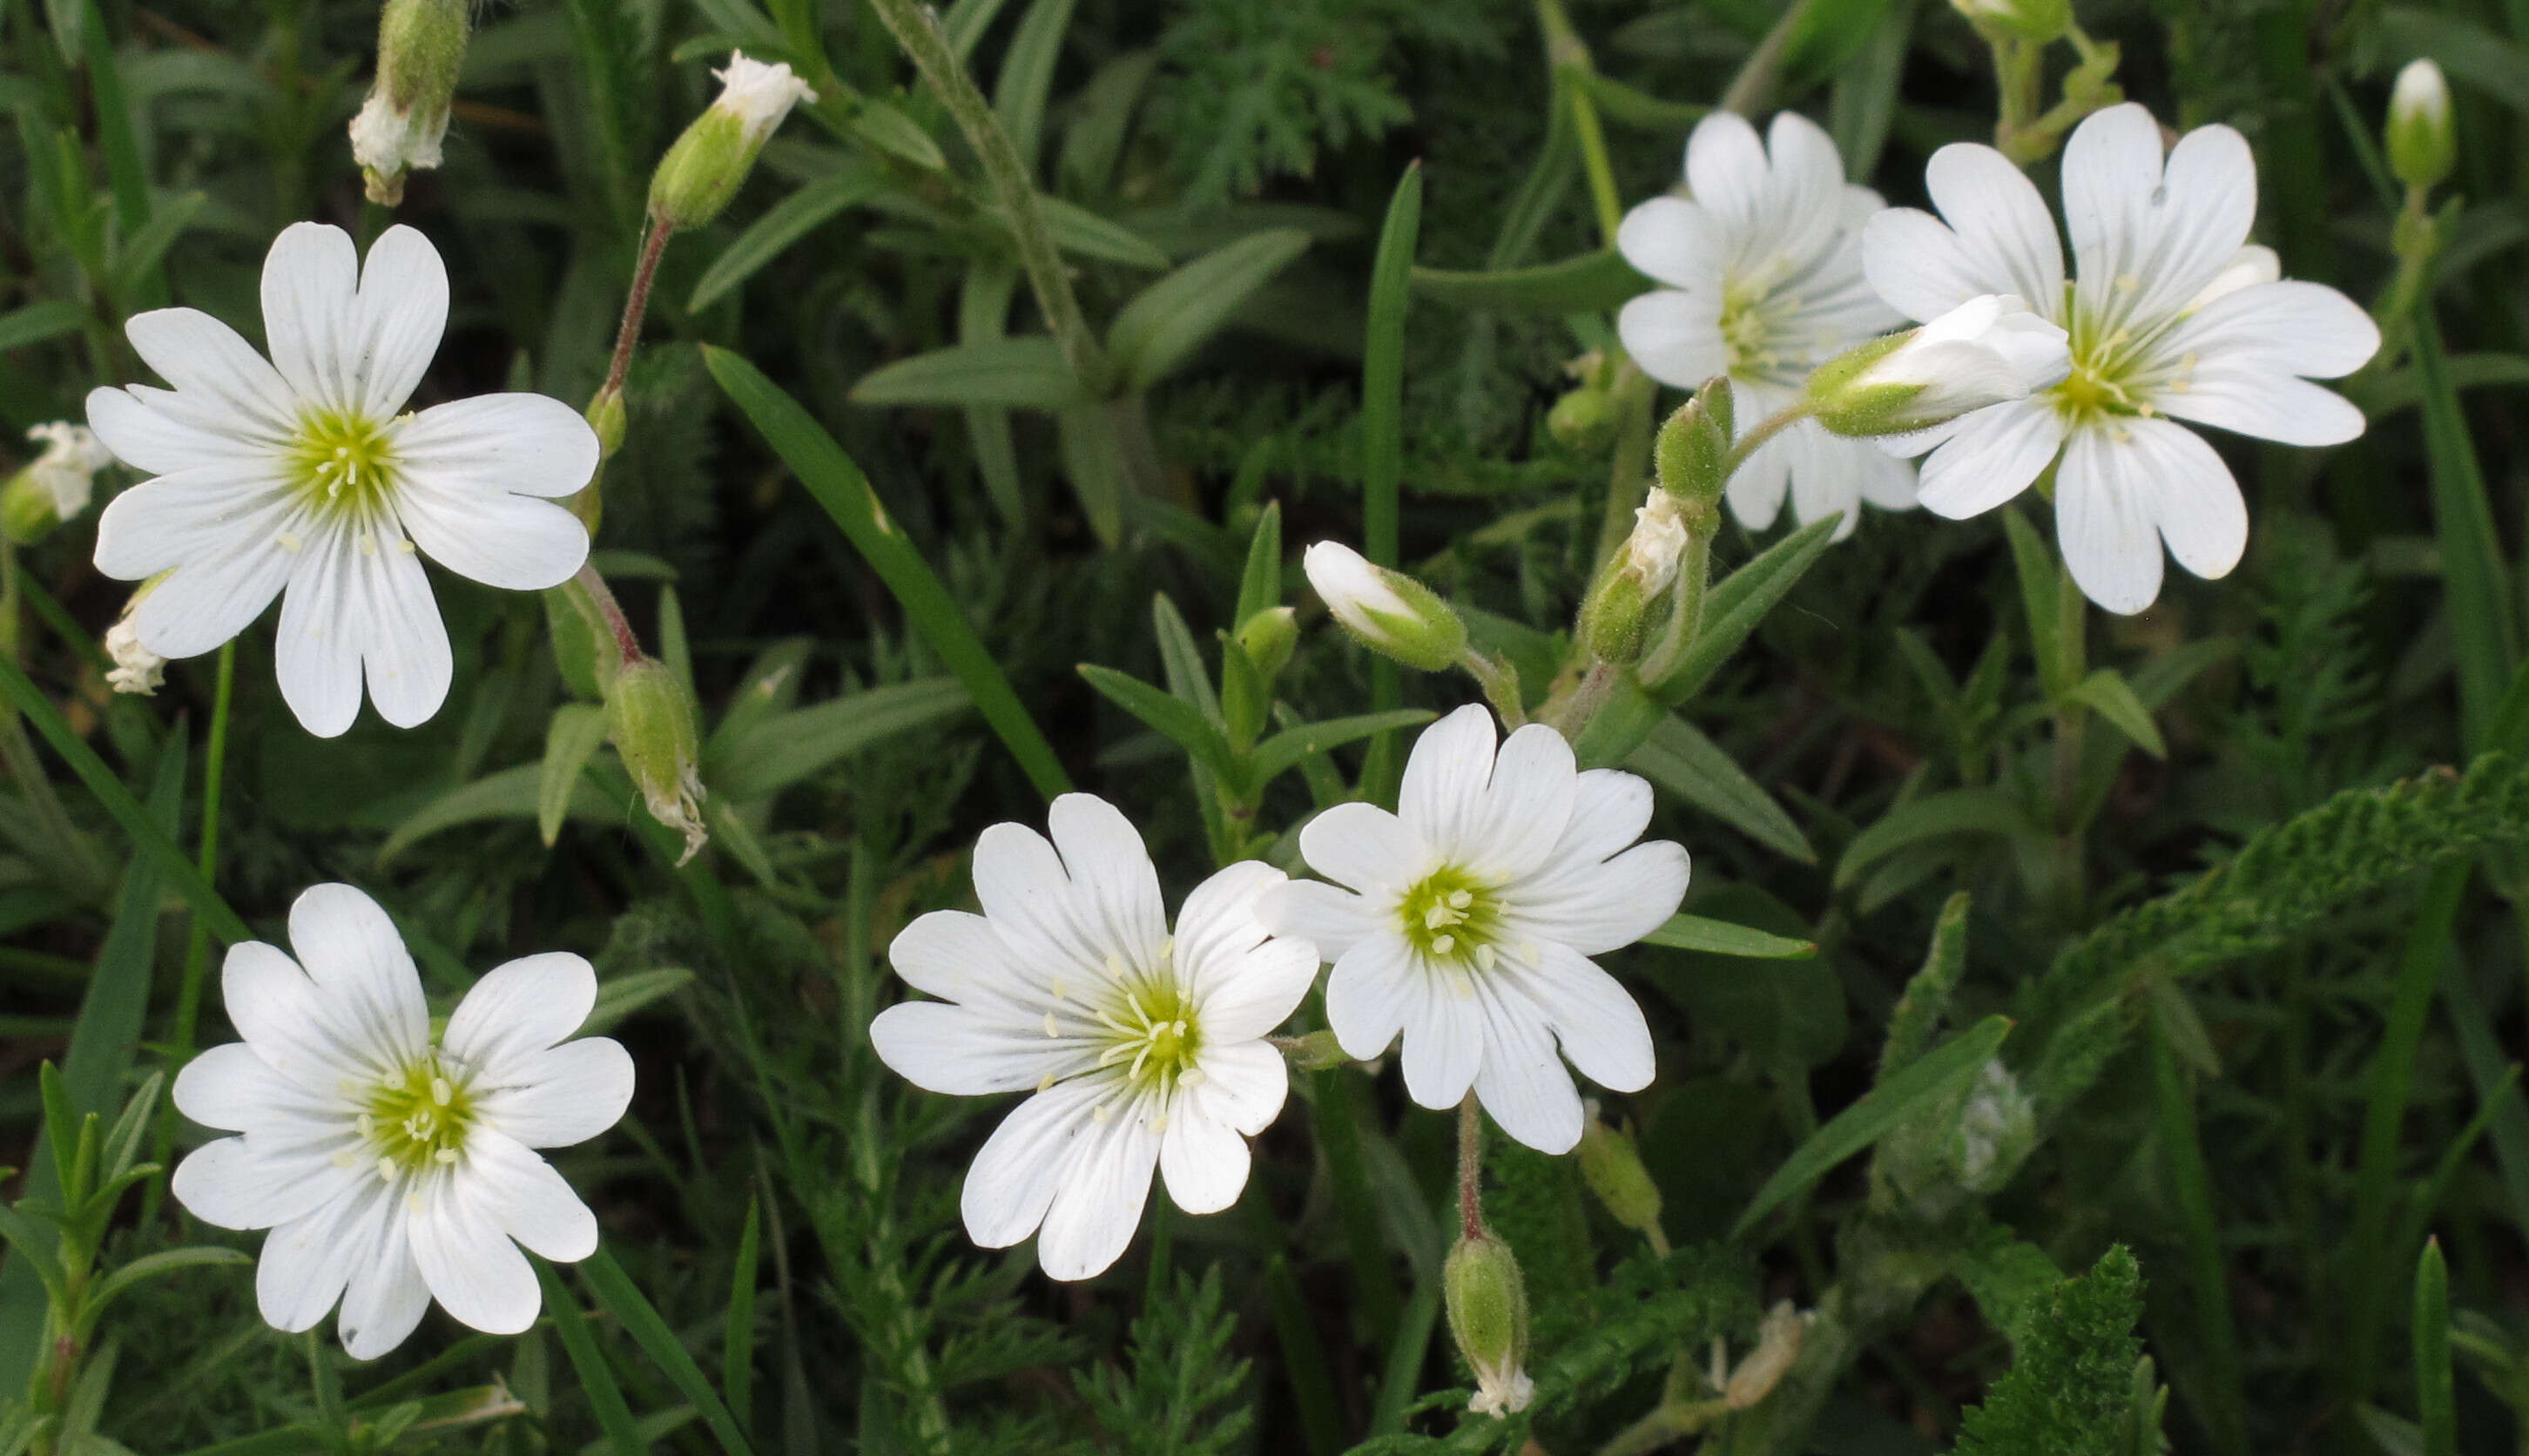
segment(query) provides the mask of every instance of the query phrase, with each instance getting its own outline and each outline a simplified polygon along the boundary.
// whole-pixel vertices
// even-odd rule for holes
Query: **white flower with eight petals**
[[[292,954],[256,941],[232,946],[222,972],[226,1010],[244,1040],[206,1050],[179,1073],[173,1099],[188,1118],[241,1135],[214,1140],[184,1159],[172,1180],[173,1193],[197,1218],[227,1229],[269,1229],[255,1278],[262,1316],[281,1330],[307,1330],[340,1301],[339,1337],[352,1357],[372,1360],[403,1343],[433,1298],[461,1322],[492,1333],[518,1333],[533,1323],[541,1305],[537,1277],[516,1246],[561,1263],[587,1258],[599,1243],[595,1218],[565,1181],[533,1149],[571,1145],[599,1135],[622,1116],[633,1087],[633,1064],[621,1046],[604,1037],[566,1041],[593,1008],[597,981],[585,959],[556,952],[510,961],[484,976],[458,1003],[435,1044],[418,973],[395,926],[369,896],[347,885],[321,885],[301,893],[290,912]]]
[[[1282,1054],[1262,1038],[1288,1017],[1315,980],[1318,953],[1305,942],[1270,940],[1253,912],[1258,894],[1285,881],[1282,872],[1252,860],[1221,869],[1188,894],[1171,937],[1153,861],[1133,826],[1104,800],[1076,792],[1056,798],[1049,811],[1050,840],[1016,823],[988,828],[974,849],[974,882],[983,914],[940,910],[918,918],[891,943],[890,961],[909,986],[939,998],[889,1006],[871,1024],[872,1043],[885,1063],[927,1091],[965,1095],[1034,1091],[987,1140],[963,1185],[962,1210],[970,1236],[984,1247],[1008,1247],[1039,1231],[1040,1264],[1055,1279],[1083,1279],[1109,1267],[1132,1240],[1157,1167],[1173,1202],[1191,1213],[1216,1213],[1235,1203],[1251,1167],[1245,1137],[1262,1132],[1279,1112],[1288,1087]]]
[[[1966,142],[1942,147],[1928,163],[1926,186],[1942,216],[1894,208],[1869,221],[1862,249],[1870,281],[1890,303],[1915,319],[1934,319],[1978,294],[2015,294],[2069,331],[2072,371],[2059,383],[2024,400],[1992,405],[1913,438],[1914,449],[1932,449],[1921,469],[1920,504],[1944,516],[1966,517],[2005,504],[2052,466],[2059,542],[2072,575],[2091,600],[2116,613],[2137,613],[2157,599],[2163,547],[2195,575],[2219,578],[2238,563],[2248,533],[2244,501],[2226,464],[2180,418],[2287,444],[2322,447],[2355,439],[2365,426],[2358,408],[2307,380],[2346,375],[2372,356],[2380,336],[2367,314],[2332,287],[2281,279],[2274,253],[2246,243],[2257,200],[2253,156],[2239,133],[2220,125],[2192,131],[2164,156],[2159,126],[2142,106],[2128,103],[2094,113],[2068,141],[2062,167],[2065,214],[2078,276],[2068,283],[2054,221],[2034,186],[1996,149]]]
[[[1630,299],[1619,314],[1619,338],[1646,374],[1678,388],[1695,389],[1723,373],[1733,382],[1736,426],[1742,434],[1798,400],[1812,367],[1902,321],[1870,289],[1860,269],[1862,225],[1883,203],[1870,189],[1848,184],[1832,138],[1804,117],[1786,111],[1772,121],[1768,143],[1736,114],[1716,113],[1699,122],[1688,142],[1684,171],[1692,198],[1657,197],[1633,208],[1620,227],[1616,245],[1633,267],[1666,287]],[[1728,484],[1731,511],[1751,530],[1772,524],[1788,493],[1803,524],[1842,512],[1839,537],[1852,532],[1860,501],[1890,510],[1913,505],[1912,469],[1882,451],[1803,420],[1758,448]]]
[[[583,488],[599,461],[597,437],[575,409],[542,395],[499,393],[399,414],[435,353],[447,319],[449,285],[439,254],[419,232],[398,225],[379,236],[362,267],[349,235],[328,225],[296,224],[280,234],[266,260],[261,289],[270,363],[225,324],[189,307],[135,314],[126,329],[138,355],[176,388],[98,388],[86,401],[90,426],[117,458],[156,477],[122,493],[101,512],[94,561],[107,575],[134,581],[167,573],[131,619],[140,645],[165,659],[197,656],[240,634],[286,586],[275,663],[283,696],[309,732],[333,737],[356,718],[363,682],[383,719],[402,728],[426,722],[445,700],[453,672],[449,639],[415,550],[463,576],[500,588],[541,591],[570,578],[587,556],[587,531],[570,512],[547,499]]]
[[[1648,1084],[1656,1068],[1647,1023],[1632,996],[1589,958],[1636,943],[1674,914],[1689,881],[1689,854],[1673,841],[1635,842],[1648,824],[1652,794],[1642,779],[1615,770],[1577,771],[1571,746],[1551,728],[1529,724],[1498,746],[1488,711],[1470,704],[1427,728],[1412,748],[1395,815],[1365,802],[1335,805],[1303,828],[1300,844],[1310,867],[1339,885],[1297,881],[1265,894],[1259,911],[1274,934],[1310,939],[1332,960],[1325,1013],[1345,1052],[1359,1059],[1378,1056],[1403,1032],[1403,1073],[1410,1096],[1426,1108],[1452,1107],[1471,1090],[1509,1136],[1551,1154],[1571,1150],[1584,1130],[1581,1098],[1555,1052],[1604,1088],[1632,1092]]]

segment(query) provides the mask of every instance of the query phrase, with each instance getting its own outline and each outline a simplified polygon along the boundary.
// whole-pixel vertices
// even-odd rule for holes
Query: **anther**
[[[434,1155],[434,1159],[441,1164],[454,1164],[457,1159],[458,1156],[456,1150],[452,1148],[441,1148]]]
[[[1112,1116],[1112,1110],[1107,1105],[1100,1104],[1093,1108],[1093,1117],[1097,1122],[1103,1123],[1110,1121]]]
[[[432,1099],[437,1105],[444,1106],[451,1105],[453,1095],[453,1089],[450,1083],[445,1077],[435,1076],[431,1079],[430,1088]]]
[[[1455,937],[1444,934],[1434,938],[1431,943],[1431,947],[1434,953],[1444,955],[1452,953],[1455,946]]]
[[[1045,1015],[1043,1023],[1044,1032],[1048,1039],[1059,1039],[1060,1033],[1055,1018],[1051,1012],[1048,1011]]]
[[[1479,968],[1485,971],[1492,971],[1498,958],[1496,948],[1489,944],[1480,944],[1475,948],[1474,957]]]
[[[1455,909],[1465,910],[1473,904],[1474,896],[1471,890],[1461,890],[1451,893],[1447,898],[1448,905]]]

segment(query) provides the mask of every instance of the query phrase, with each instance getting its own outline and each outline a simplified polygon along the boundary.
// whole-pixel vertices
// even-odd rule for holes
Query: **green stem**
[[[1471,1091],[1461,1102],[1458,1131],[1458,1208],[1462,1237],[1472,1239],[1484,1233],[1480,1200],[1481,1124],[1478,1102]]]
[[[1595,74],[1592,53],[1575,30],[1559,0],[1534,0],[1538,24],[1546,41],[1549,72],[1554,79],[1558,101],[1568,108],[1589,185],[1603,245],[1613,247],[1623,212],[1603,131],[1587,80]]]
[[[1783,431],[1810,414],[1811,406],[1803,399],[1742,434],[1724,459],[1720,474],[1725,482],[1734,475],[1759,448]]]
[[[1717,109],[1747,115],[1760,108],[1771,94],[1794,35],[1815,6],[1817,0],[1797,0],[1782,15],[1750,54],[1718,104]]]
[[[1087,323],[1041,207],[1027,167],[991,105],[956,59],[930,9],[916,0],[872,0],[870,4],[950,114],[974,151],[1013,238],[1021,267],[1073,374],[1092,394],[1105,395],[1112,382],[1108,357]]]
[[[674,228],[662,217],[651,216],[620,320],[606,379],[598,396],[619,395],[636,347],[661,257]]]
[[[1653,414],[1657,386],[1632,359],[1618,354],[1607,393],[1617,415],[1617,436],[1611,460],[1600,533],[1592,566],[1603,565],[1615,554],[1632,529],[1635,510],[1643,503],[1648,484],[1655,432]]]

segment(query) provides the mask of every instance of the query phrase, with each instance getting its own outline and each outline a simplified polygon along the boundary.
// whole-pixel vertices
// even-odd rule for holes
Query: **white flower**
[[[1471,1088],[1507,1135],[1551,1154],[1572,1149],[1584,1128],[1581,1100],[1554,1048],[1595,1083],[1622,1092],[1647,1086],[1655,1067],[1646,1020],[1629,993],[1587,957],[1633,944],[1674,914],[1688,883],[1689,855],[1675,842],[1635,843],[1648,823],[1652,793],[1641,778],[1609,769],[1577,773],[1572,748],[1553,728],[1532,724],[1513,732],[1495,754],[1494,724],[1484,708],[1469,705],[1425,730],[1410,753],[1396,815],[1367,803],[1337,804],[1306,825],[1300,842],[1310,868],[1343,886],[1299,881],[1267,893],[1259,911],[1275,934],[1311,939],[1334,963],[1325,994],[1327,1019],[1345,1051],[1359,1059],[1379,1055],[1401,1032],[1407,1091],[1424,1107],[1453,1107]]]
[[[1812,374],[1809,393],[1822,423],[1844,435],[1887,437],[1931,428],[1971,410],[2027,397],[2033,390],[2061,382],[2070,370],[2066,332],[2012,296],[1980,295],[1916,329],[1859,349]],[[1899,447],[1902,455],[1919,454],[1922,447]]]
[[[399,415],[436,351],[447,316],[448,282],[438,253],[419,232],[398,225],[379,236],[362,270],[349,235],[328,225],[296,224],[279,235],[264,265],[262,296],[271,363],[223,323],[188,307],[135,314],[127,331],[139,356],[176,388],[96,389],[87,399],[89,424],[125,463],[157,476],[115,497],[100,516],[94,562],[105,574],[133,581],[168,572],[131,619],[140,644],[167,659],[196,656],[240,634],[285,587],[276,673],[285,700],[311,733],[338,735],[356,718],[363,684],[386,722],[410,728],[435,714],[451,684],[451,648],[415,547],[451,571],[496,587],[539,591],[570,578],[587,556],[587,531],[568,510],[539,497],[565,496],[585,486],[599,460],[596,436],[575,409],[542,395],[498,393]]]
[[[262,1317],[283,1331],[310,1329],[340,1301],[339,1336],[355,1359],[382,1356],[410,1334],[432,1298],[465,1325],[500,1334],[526,1330],[541,1308],[537,1278],[517,1246],[560,1263],[587,1258],[599,1243],[595,1218],[565,1180],[532,1150],[579,1143],[606,1131],[623,1114],[633,1088],[633,1064],[621,1046],[603,1037],[566,1041],[593,1008],[597,981],[580,956],[552,952],[511,961],[485,975],[455,1008],[435,1046],[418,972],[394,925],[369,896],[346,885],[321,885],[302,893],[291,909],[290,938],[297,959],[266,943],[242,943],[229,950],[222,979],[227,1013],[244,1040],[209,1049],[184,1067],[175,1084],[175,1105],[194,1122],[242,1134],[210,1142],[186,1158],[173,1176],[172,1191],[197,1218],[227,1229],[271,1229],[255,1274]]]
[[[713,106],[740,120],[748,147],[760,146],[799,101],[815,102],[817,93],[796,77],[786,63],[761,63],[732,50],[727,68],[711,73],[725,85]]]
[[[1863,250],[1872,285],[1910,317],[1933,319],[1980,294],[2016,294],[2069,331],[2072,372],[2049,390],[1968,414],[1917,441],[1935,448],[1922,466],[1920,502],[1943,516],[1966,517],[2008,502],[2055,462],[2058,536],[2069,567],[2086,595],[2112,612],[2137,613],[2158,596],[2162,541],[2184,568],[2207,578],[2227,574],[2243,553],[2248,523],[2240,491],[2219,456],[2179,418],[2294,445],[2336,445],[2361,434],[2360,410],[2307,380],[2350,373],[2378,349],[2379,333],[2364,311],[2331,287],[2278,280],[2272,253],[2243,244],[2255,211],[2256,176],[2247,143],[2228,126],[2198,128],[2163,157],[2159,128],[2144,108],[2128,103],[2095,113],[2073,133],[2063,157],[2065,208],[2079,279],[2068,284],[2054,223],[2034,187],[1998,150],[1957,143],[1934,154],[1925,180],[1945,221],[1913,209],[1893,209],[1870,220]]]
[[[27,475],[49,497],[58,519],[67,521],[84,510],[91,497],[94,474],[114,462],[115,457],[101,445],[89,428],[74,423],[59,421],[35,424],[27,431],[27,439],[43,445],[41,456],[27,468]]]
[[[1306,942],[1268,941],[1253,910],[1259,893],[1286,878],[1268,865],[1241,861],[1209,878],[1187,897],[1171,937],[1153,861],[1124,815],[1098,797],[1077,793],[1058,797],[1049,810],[1050,840],[1016,823],[987,828],[974,850],[973,876],[983,914],[939,910],[916,919],[888,950],[896,971],[912,988],[941,998],[892,1005],[872,1022],[871,1042],[886,1064],[927,1091],[963,1095],[1034,1091],[987,1140],[965,1181],[961,1204],[969,1235],[983,1247],[1008,1247],[1038,1232],[1040,1264],[1055,1279],[1085,1279],[1111,1266],[1137,1229],[1156,1166],[1175,1204],[1193,1213],[1216,1213],[1236,1202],[1251,1165],[1245,1138],[1263,1131],[1280,1111],[1288,1084],[1281,1053],[1261,1039],[1287,1017],[1315,981],[1318,955]]]
[[[1635,207],[1621,225],[1616,244],[1633,267],[1666,287],[1629,300],[1618,319],[1622,344],[1648,375],[1678,388],[1696,389],[1713,376],[1727,374],[1734,386],[1736,427],[1742,434],[1797,401],[1812,367],[1902,321],[1868,289],[1858,249],[1863,223],[1883,205],[1875,191],[1846,183],[1842,163],[1827,133],[1795,112],[1773,120],[1768,143],[1736,114],[1716,113],[1699,122],[1686,146],[1685,175],[1693,198],[1658,197]],[[1839,536],[1852,532],[1861,500],[1886,509],[1908,509],[1915,500],[1911,468],[1880,451],[1803,420],[1760,447],[1728,483],[1732,512],[1752,530],[1772,524],[1788,493],[1803,523],[1842,513]]]

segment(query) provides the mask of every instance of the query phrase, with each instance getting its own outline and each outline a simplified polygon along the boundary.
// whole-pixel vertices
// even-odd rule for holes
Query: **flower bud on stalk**
[[[1586,1123],[1578,1152],[1581,1172],[1587,1185],[1618,1222],[1654,1240],[1654,1248],[1664,1243],[1661,1195],[1645,1169],[1632,1137],[1599,1121],[1593,1113]]]
[[[1468,1408],[1477,1414],[1505,1415],[1524,1410],[1534,1397],[1534,1383],[1524,1368],[1529,1332],[1529,1315],[1522,1271],[1509,1245],[1485,1230],[1460,1237],[1444,1264],[1444,1301],[1451,1331],[1461,1354],[1477,1377],[1478,1389]]]
[[[816,101],[816,93],[795,77],[787,64],[763,64],[732,50],[728,69],[712,73],[725,83],[721,96],[679,135],[657,167],[649,195],[650,212],[661,222],[677,230],[707,225],[724,209],[744,180],[766,141],[798,101]]]
[[[606,692],[611,737],[654,818],[685,837],[684,863],[708,840],[700,817],[700,800],[706,795],[695,765],[698,752],[697,711],[690,694],[665,662],[646,658],[622,666]]]
[[[84,425],[57,421],[30,426],[26,438],[43,444],[42,454],[0,486],[0,537],[15,545],[32,545],[86,508],[92,493],[94,475],[115,459]]]
[[[1584,648],[1600,661],[1624,666],[1640,659],[1658,607],[1676,578],[1689,539],[1678,498],[1655,488],[1644,506],[1638,508],[1636,527],[1602,570],[1583,608],[1577,623],[1577,635]]]
[[[1607,391],[1594,383],[1587,383],[1563,395],[1552,407],[1547,418],[1548,431],[1556,441],[1574,450],[1592,453],[1602,450],[1613,438],[1618,424],[1614,401]]]
[[[361,165],[368,200],[388,207],[401,203],[407,171],[436,168],[442,163],[441,146],[467,39],[466,0],[388,0],[381,11],[376,78],[368,98],[349,129],[354,159]]]
[[[1735,401],[1728,377],[1718,376],[1710,380],[1664,423],[1655,441],[1654,467],[1660,488],[1672,496],[1716,512],[1726,486],[1728,459],[1735,432]]]
[[[1455,612],[1432,591],[1407,574],[1372,565],[1355,551],[1336,542],[1318,542],[1304,554],[1304,567],[1311,583],[1337,621],[1365,645],[1407,666],[1430,673],[1455,667],[1468,647],[1465,626]]]
[[[2023,398],[2066,377],[2071,369],[2067,334],[2012,295],[1980,295],[1914,330],[1871,341],[1819,366],[1810,377],[1807,396],[1816,418],[1832,431],[1849,436],[1900,435],[1928,429],[1981,407]]]
[[[2454,166],[2456,144],[2449,90],[2442,69],[2428,57],[2409,62],[2397,75],[2390,103],[2385,140],[2392,173],[2407,187],[2428,190],[2448,179]]]
[[[1295,610],[1285,605],[1260,610],[1238,627],[1236,640],[1260,678],[1269,683],[1287,664],[1295,648],[1297,634]]]

